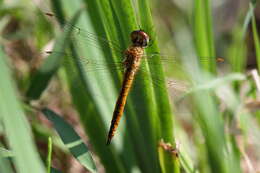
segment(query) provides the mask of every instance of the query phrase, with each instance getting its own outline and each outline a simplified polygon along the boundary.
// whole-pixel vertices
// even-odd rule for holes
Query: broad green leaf
[[[42,108],[42,113],[52,122],[56,130],[61,138],[63,142],[70,151],[75,158],[85,167],[92,172],[97,172],[96,167],[87,147],[84,143],[80,137],[74,130],[72,126],[65,121],[58,115],[54,112],[49,109],[45,108],[43,110]]]

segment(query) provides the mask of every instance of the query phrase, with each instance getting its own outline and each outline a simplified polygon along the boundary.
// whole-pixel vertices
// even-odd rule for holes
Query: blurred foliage
[[[120,0],[116,1],[108,0],[84,0],[68,1],[62,0],[40,1],[7,1],[0,1],[0,30],[1,34],[0,61],[0,129],[1,135],[0,172],[69,172],[177,172],[193,173],[198,172],[260,172],[259,129],[259,99],[260,85],[258,72],[260,51],[259,46],[260,7],[258,1],[225,1],[195,0],[191,2],[170,0]],[[105,146],[107,134],[118,94],[121,86],[123,69],[119,66],[123,59],[123,52],[130,44],[129,34],[136,29],[143,29],[150,37],[150,44],[127,100],[123,116],[111,145]],[[47,165],[43,166],[47,159]]]

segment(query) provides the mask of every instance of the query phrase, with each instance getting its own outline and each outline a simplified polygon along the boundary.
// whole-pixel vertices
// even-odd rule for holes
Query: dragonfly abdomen
[[[113,114],[113,118],[112,119],[110,128],[107,141],[107,145],[109,145],[113,137],[118,126],[120,120],[123,114],[123,113],[127,98],[128,95],[134,79],[136,72],[137,72],[140,65],[142,54],[143,56],[143,49],[139,47],[135,47],[133,46],[128,49],[127,50],[125,54],[126,56],[125,65],[126,69],[124,75],[122,87],[118,98],[116,104]]]

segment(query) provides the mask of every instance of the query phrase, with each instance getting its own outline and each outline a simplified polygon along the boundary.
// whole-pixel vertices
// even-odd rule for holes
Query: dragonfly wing
[[[140,70],[144,75],[145,76],[151,76],[146,78],[156,87],[159,87],[163,89],[168,88],[173,88],[184,91],[186,90],[188,86],[187,85],[187,82],[185,82],[189,78],[184,79],[180,79],[173,77],[165,77],[167,76],[160,77],[157,72],[149,71],[147,69],[141,68]],[[183,87],[180,86],[182,85]]]
[[[158,73],[157,69],[163,68],[164,73],[165,73],[169,80],[171,77],[172,79],[183,80],[189,80],[189,69],[186,69],[182,64],[181,58],[176,56],[164,54],[154,53],[152,54],[147,54],[144,56],[144,60],[149,64],[150,71],[149,72],[151,76],[155,76],[153,77],[155,81],[160,81],[160,80],[157,73]],[[220,57],[200,57],[200,59],[199,61],[203,63],[205,62],[206,63],[211,60],[216,62],[218,66],[224,62],[224,59]],[[170,81],[168,85],[168,87],[169,87],[173,86],[171,84],[177,83],[173,81],[172,82]]]
[[[70,37],[71,40],[76,41],[77,41],[77,45],[79,46],[79,45],[84,47],[86,44],[88,45],[96,48],[102,50],[102,49],[109,50],[118,57],[122,56],[122,53],[124,49],[122,46],[115,41],[108,40],[106,37],[107,36],[101,36],[91,32],[85,29],[83,29],[83,27],[75,25],[70,22],[65,20],[65,24],[62,28],[62,30],[65,30],[69,28],[73,28],[73,31]],[[52,13],[45,13],[45,15],[51,23],[59,23],[56,21],[58,21],[57,17]]]
[[[77,59],[72,58],[76,56],[69,52],[58,52],[54,50],[49,51],[49,52],[67,56],[68,58],[65,59],[65,64],[68,64],[68,61],[72,60],[74,61],[78,61],[76,65],[81,68],[74,69],[73,73],[80,70],[81,73],[85,73],[86,78],[91,78],[95,75],[99,82],[109,78],[114,82],[118,91],[120,90],[124,68],[123,62],[124,58],[123,51],[122,47],[114,41],[108,41],[107,37],[99,36],[95,35],[97,34],[92,33],[87,30],[83,29],[79,26],[74,26],[69,22],[65,21],[65,25],[62,30],[66,30],[67,28],[72,27],[73,28],[73,32],[70,39],[73,43],[75,48],[79,54]],[[57,23],[55,15],[47,15],[52,21]],[[102,86],[107,86],[103,84]]]
[[[186,93],[189,89],[190,88],[190,84],[188,78],[167,77],[163,75],[164,76],[158,75],[157,71],[152,71],[152,69],[148,68],[146,59],[141,65],[136,75],[134,83],[134,88],[144,87],[144,81],[149,85],[154,88],[160,88],[160,90],[164,90],[166,92],[170,91],[172,93],[176,96],[180,97]],[[157,63],[155,64],[154,64],[153,68],[161,68],[162,66],[163,65]],[[178,69],[183,71],[180,65],[174,64],[174,69],[178,68]]]
[[[146,53],[148,54],[144,55],[144,59],[147,59],[147,61],[152,62],[156,62],[160,61],[163,64],[173,64],[171,65],[178,63],[176,64],[180,64],[182,59],[181,58],[180,56],[172,55],[157,53]],[[217,57],[198,57],[197,61],[203,63],[208,63],[209,61],[213,61],[217,63],[218,64],[220,64],[224,62],[224,58],[216,56]],[[195,57],[190,57],[193,58]]]
[[[111,80],[109,81],[117,85],[116,86],[116,87],[120,86],[120,82],[121,83],[124,70],[124,66],[122,62],[110,62],[95,60],[94,61],[92,56],[92,58],[84,56],[74,55],[76,54],[70,51],[65,52],[49,51],[48,54],[54,54],[59,56],[64,59],[63,60],[63,64],[66,68],[67,66],[68,75],[73,77],[78,76],[80,76],[81,80],[86,83],[93,83],[94,80],[101,82],[105,80]],[[73,87],[79,87],[79,83],[75,81],[75,86]],[[100,85],[103,86],[105,85]],[[95,94],[98,95],[100,94]]]

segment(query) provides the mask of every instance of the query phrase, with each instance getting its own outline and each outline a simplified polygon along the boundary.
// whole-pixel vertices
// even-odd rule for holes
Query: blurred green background
[[[6,173],[13,172],[29,173],[42,172],[62,172],[67,173],[82,172],[111,172],[115,173],[128,172],[169,173],[167,172],[204,173],[259,172],[260,153],[259,148],[260,126],[259,101],[260,83],[259,77],[260,61],[259,30],[260,23],[259,2],[255,0],[200,0],[188,1],[166,0],[77,0],[73,1],[57,0],[36,0],[30,1],[0,0],[0,122],[0,172]],[[142,29],[149,34],[151,40],[142,64],[129,95],[123,117],[110,146],[105,145],[114,107],[120,90],[123,69],[119,66],[123,59],[123,52],[130,44],[129,33],[137,29]]]

